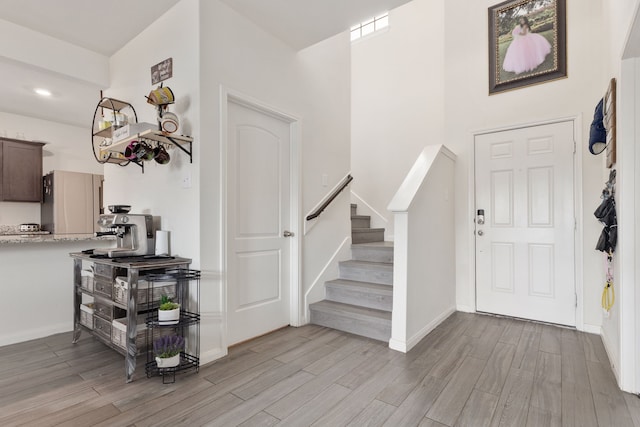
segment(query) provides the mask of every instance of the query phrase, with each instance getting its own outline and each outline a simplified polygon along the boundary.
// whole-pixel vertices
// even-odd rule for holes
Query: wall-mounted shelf
[[[121,100],[105,97],[100,100],[94,113],[92,128],[92,147],[94,156],[99,163],[113,163],[122,166],[134,163],[141,167],[144,173],[144,162],[140,160],[131,160],[125,157],[125,150],[132,141],[143,141],[154,148],[160,145],[166,149],[176,147],[189,156],[189,162],[193,162],[192,148],[193,138],[189,136],[174,134],[168,134],[159,130],[158,124],[144,123],[138,123],[136,111],[131,104]]]
[[[105,150],[112,142],[113,132],[122,127],[126,123],[137,123],[137,115],[132,105],[126,102],[112,98],[104,97],[98,103],[95,110],[92,125],[92,149],[95,159],[100,163],[113,163],[122,166],[128,165],[131,161],[125,158],[124,155]],[[141,166],[140,162],[133,162]]]
[[[130,142],[135,140],[148,142],[153,146],[158,144],[162,144],[166,147],[174,146],[180,149],[189,156],[190,162],[192,164],[192,146],[193,138],[188,136],[173,134],[167,134],[157,129],[157,125],[147,123],[129,124],[128,136],[115,141],[102,149],[112,153],[123,153]]]

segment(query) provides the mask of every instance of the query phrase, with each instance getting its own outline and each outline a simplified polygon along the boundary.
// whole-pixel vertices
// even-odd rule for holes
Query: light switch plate
[[[191,180],[191,174],[190,172],[186,172],[183,176],[182,181],[182,188],[191,188],[192,185]]]

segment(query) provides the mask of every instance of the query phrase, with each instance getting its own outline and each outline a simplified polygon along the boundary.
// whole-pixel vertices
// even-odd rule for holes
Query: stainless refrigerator
[[[102,197],[103,191],[103,175],[66,171],[56,171],[46,174],[43,179],[43,202],[41,206],[41,222],[43,230],[56,234],[88,234],[99,230],[97,223],[98,215],[103,213]]]

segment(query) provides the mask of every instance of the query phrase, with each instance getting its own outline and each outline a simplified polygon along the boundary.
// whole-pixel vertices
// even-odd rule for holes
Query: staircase
[[[310,305],[311,323],[387,342],[391,335],[392,290],[393,278],[393,242],[384,242],[384,228],[370,228],[370,216],[356,215],[357,205],[351,204],[352,239],[352,260],[339,262],[340,278],[325,283],[326,299]]]

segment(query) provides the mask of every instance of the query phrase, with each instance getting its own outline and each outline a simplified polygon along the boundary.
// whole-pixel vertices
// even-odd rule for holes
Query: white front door
[[[290,248],[291,238],[283,237],[284,231],[290,228],[290,123],[266,112],[239,104],[230,99],[228,103],[227,116],[228,141],[227,146],[227,253],[228,267],[227,294],[227,336],[229,345],[244,341],[288,325],[290,321]]]
[[[484,213],[484,225],[476,215],[476,304],[479,311],[574,326],[576,322],[576,306],[574,244],[575,225],[574,204],[574,139],[572,122],[562,122],[475,136],[475,214]]]

